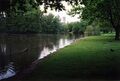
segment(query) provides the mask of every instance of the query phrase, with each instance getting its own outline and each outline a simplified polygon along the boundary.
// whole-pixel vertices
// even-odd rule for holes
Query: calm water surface
[[[72,43],[78,38],[80,38],[79,36],[71,35],[56,35],[40,34],[26,34],[28,35],[24,34],[13,34],[9,35],[7,34],[4,34],[0,35],[0,80],[3,79],[11,77],[15,75],[16,75],[17,72],[21,72],[24,69],[28,69],[25,67],[27,67],[38,60],[42,59],[52,53],[58,50],[59,49],[71,44]]]

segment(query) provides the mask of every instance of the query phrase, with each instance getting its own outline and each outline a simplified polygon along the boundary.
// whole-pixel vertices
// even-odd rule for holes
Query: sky
[[[59,17],[61,21],[61,22],[68,23],[73,22],[80,21],[80,19],[78,19],[78,15],[77,15],[73,17],[67,14],[68,11],[71,11],[69,10],[73,7],[69,5],[65,2],[63,2],[63,4],[65,7],[66,11],[57,11],[49,9],[47,10],[47,14],[53,13],[52,14]]]
[[[58,12],[52,11],[47,12],[50,13],[51,13],[55,15],[55,16],[59,16],[59,17],[61,21],[61,22],[70,23],[68,22],[73,22],[80,21],[80,18],[79,20],[77,15],[73,17],[67,14],[67,11],[62,11]]]

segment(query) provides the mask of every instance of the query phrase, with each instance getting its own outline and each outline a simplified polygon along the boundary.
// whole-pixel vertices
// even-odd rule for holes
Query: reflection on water
[[[39,58],[37,59],[41,59],[47,56],[51,53],[55,52],[57,49],[54,45],[53,49],[49,49],[48,47],[44,47],[40,54]]]
[[[6,69],[6,70],[0,72],[0,80],[5,79],[10,77],[15,76],[16,73],[15,70],[14,66],[13,66],[11,62],[10,65],[9,63]]]
[[[37,60],[41,59],[54,52],[58,50],[59,49],[71,44],[76,38],[76,36],[72,35],[56,35],[36,34],[38,35],[34,34],[26,34],[28,35],[20,34],[13,34],[11,35],[5,34],[1,35],[0,36],[0,80],[6,78],[13,76],[16,74],[16,70],[17,72],[21,72],[24,68],[25,69],[29,66],[34,62]]]
[[[40,57],[37,59],[41,59],[56,51],[59,49],[69,45],[75,40],[73,39],[70,40],[66,39],[61,39],[58,41],[58,45],[53,45],[53,48],[51,49],[48,47],[44,47],[40,54]]]

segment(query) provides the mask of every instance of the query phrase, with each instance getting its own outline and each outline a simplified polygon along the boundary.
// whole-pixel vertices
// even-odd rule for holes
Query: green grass
[[[23,79],[31,81],[34,80],[38,81],[42,78],[55,79],[119,79],[120,73],[120,41],[115,41],[114,39],[114,35],[107,34],[109,35],[93,36],[87,37],[83,39],[78,40],[74,43],[71,45],[59,50],[49,57],[38,64],[37,68],[28,76],[25,78]]]

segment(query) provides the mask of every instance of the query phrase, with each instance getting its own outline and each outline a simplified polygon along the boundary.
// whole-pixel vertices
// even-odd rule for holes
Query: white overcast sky
[[[59,12],[54,10],[48,9],[47,14],[51,13],[56,16],[59,16],[61,20],[61,22],[66,22],[64,23],[71,22],[80,21],[80,19],[78,19],[78,15],[77,15],[73,17],[67,14],[67,10],[68,12],[72,7],[65,2],[63,2],[63,4],[65,7],[66,11],[59,11]]]

